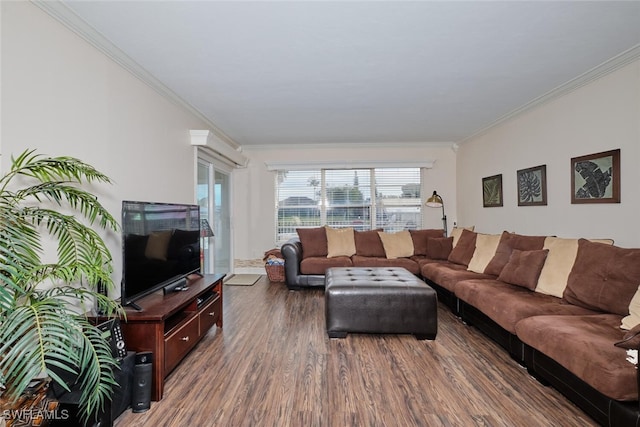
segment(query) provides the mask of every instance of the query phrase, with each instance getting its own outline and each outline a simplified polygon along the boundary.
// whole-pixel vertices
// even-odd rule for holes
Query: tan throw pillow
[[[521,251],[514,248],[507,263],[503,268],[497,280],[519,286],[524,287],[530,290],[535,290],[539,276],[544,264],[549,250],[543,250]]]
[[[536,292],[537,292],[562,298],[565,288],[566,288],[569,275],[574,264],[578,249],[578,239],[573,239],[553,237],[546,237],[543,248],[550,250],[537,283]],[[608,244],[613,244],[613,240],[603,239],[590,241]]]
[[[576,260],[569,276],[568,283],[562,298],[569,303],[589,309],[625,316],[629,314],[629,305],[637,290],[640,279],[640,249],[636,248],[630,249],[592,242],[585,239],[579,239]]]
[[[356,253],[354,230],[350,227],[346,228],[338,229],[326,227],[326,231],[328,251],[327,257],[351,256]]]
[[[474,231],[475,227],[476,226],[471,226],[469,227],[462,227],[464,228],[458,227],[454,227],[451,231],[450,236],[453,237],[452,247],[455,248],[461,235],[463,230]]]
[[[378,233],[385,249],[386,259],[393,259],[412,256],[414,252],[413,241],[409,231],[402,231],[395,233],[390,233],[380,232]]]
[[[149,236],[145,250],[145,257],[149,259],[154,259],[162,261],[167,261],[167,255],[169,243],[172,235],[172,230],[165,231],[157,232],[152,232]]]
[[[623,329],[630,330],[639,325],[640,325],[640,286],[639,286],[630,302],[629,307],[629,315],[623,317],[622,322],[620,327]]]
[[[471,259],[469,262],[467,270],[479,273],[484,273],[485,268],[493,258],[501,238],[500,234],[495,235],[478,233],[476,239],[475,250]]]

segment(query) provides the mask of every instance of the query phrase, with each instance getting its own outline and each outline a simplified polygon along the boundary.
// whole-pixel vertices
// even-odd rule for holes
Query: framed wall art
[[[543,165],[517,171],[518,206],[543,206],[547,205],[546,165]]]
[[[482,178],[483,196],[483,207],[503,207],[502,174]]]
[[[620,203],[620,149],[619,149],[573,158],[571,160],[571,204],[594,203]]]

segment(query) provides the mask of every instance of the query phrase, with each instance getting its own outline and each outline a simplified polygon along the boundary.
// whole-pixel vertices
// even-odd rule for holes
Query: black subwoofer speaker
[[[113,425],[113,421],[125,411],[131,405],[135,359],[136,353],[131,351],[120,362],[120,369],[114,370],[114,376],[117,386],[113,386],[113,395],[111,401],[106,404],[104,410],[87,422],[82,422],[79,412],[78,404],[81,392],[80,386],[76,381],[75,376],[71,376],[65,371],[56,371],[67,383],[72,392],[67,392],[63,387],[53,382],[50,389],[52,395],[60,404],[60,413],[63,415],[56,419],[52,420],[51,426],[72,427],[108,427]]]
[[[152,370],[153,358],[151,352],[136,353],[133,380],[132,398],[131,402],[132,412],[136,413],[145,412],[150,408],[151,400]]]

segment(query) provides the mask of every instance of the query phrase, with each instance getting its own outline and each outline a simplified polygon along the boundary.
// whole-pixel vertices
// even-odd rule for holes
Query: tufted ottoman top
[[[328,269],[325,276],[326,289],[340,287],[356,287],[361,288],[365,287],[376,288],[429,288],[429,286],[413,274],[404,268],[398,267],[337,267]]]

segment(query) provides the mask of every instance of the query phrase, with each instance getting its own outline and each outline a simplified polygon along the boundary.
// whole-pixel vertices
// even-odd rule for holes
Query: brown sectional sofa
[[[412,230],[408,232],[411,238],[413,255],[406,257],[398,257],[388,258],[382,241],[378,233],[383,230],[359,231],[354,231],[355,252],[350,255],[340,255],[330,256],[329,245],[327,237],[327,227],[298,229],[298,238],[294,238],[282,245],[281,251],[285,260],[285,279],[287,286],[291,289],[298,289],[308,287],[324,287],[324,272],[331,267],[403,267],[418,276],[423,263],[446,260],[447,254],[451,251],[452,239],[443,238],[444,229]],[[429,242],[431,247],[426,247]]]
[[[612,241],[591,241],[583,239],[566,239],[549,236],[527,236],[506,232],[499,235],[482,234],[467,230],[454,230],[454,236],[444,240],[438,230],[419,230],[412,235],[417,253],[411,256],[394,259],[366,255],[380,255],[380,247],[375,247],[374,231],[358,237],[370,239],[359,254],[343,259],[331,259],[310,247],[312,257],[302,257],[306,247],[315,243],[312,239],[322,239],[318,230],[311,240],[309,234],[282,246],[288,287],[324,286],[323,266],[327,264],[356,262],[370,266],[409,266],[437,291],[440,301],[447,305],[465,322],[478,328],[501,345],[535,377],[559,390],[600,424],[610,426],[640,426],[640,413],[638,401],[639,378],[636,365],[628,360],[627,350],[637,350],[640,343],[640,314],[640,249],[627,249],[614,246]]]

